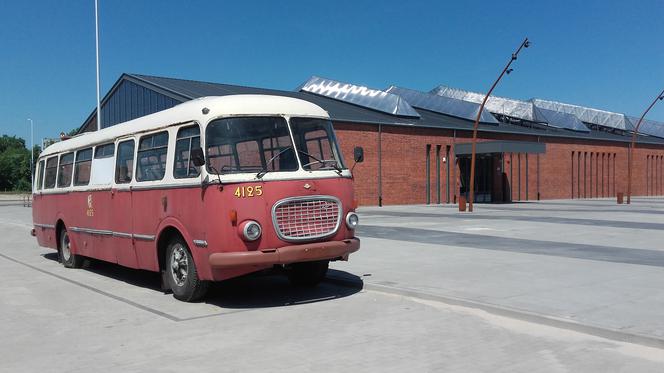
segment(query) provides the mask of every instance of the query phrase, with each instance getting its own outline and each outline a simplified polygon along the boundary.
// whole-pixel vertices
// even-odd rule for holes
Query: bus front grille
[[[342,209],[340,201],[334,197],[330,196],[313,196],[311,197],[302,197],[288,198],[277,202],[272,209],[272,213],[273,221],[276,232],[280,239],[287,241],[302,241],[323,238],[334,234],[338,229],[341,221]]]

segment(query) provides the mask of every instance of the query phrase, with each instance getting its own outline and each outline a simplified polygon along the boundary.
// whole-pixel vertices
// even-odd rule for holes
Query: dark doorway
[[[496,178],[495,170],[497,170],[495,165],[500,165],[502,161],[500,154],[478,154],[476,160],[475,184],[474,201],[479,203],[502,202],[503,196],[503,181],[501,177]],[[461,183],[460,190],[461,195],[469,196],[468,189],[470,182],[471,158],[467,156],[459,158],[460,179]],[[496,188],[495,180],[498,182],[499,188]],[[500,171],[499,176],[503,173],[498,169]]]

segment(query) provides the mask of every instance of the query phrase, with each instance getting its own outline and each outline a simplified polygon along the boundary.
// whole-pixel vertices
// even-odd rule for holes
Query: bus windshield
[[[331,122],[327,119],[294,117],[290,119],[290,123],[291,127],[302,166],[306,170],[323,170],[334,169],[339,170],[344,168],[343,162],[334,133]]]
[[[219,119],[209,123],[206,132],[206,156],[208,170],[222,174],[235,173],[259,173],[271,171],[295,171],[300,169],[295,155],[298,154],[300,162],[305,170],[343,169],[343,165],[330,120],[307,118],[291,118],[291,126],[297,147],[293,147],[288,125],[284,117],[236,117]]]
[[[298,167],[290,135],[286,121],[283,117],[241,117],[237,118],[225,118],[213,121],[207,126],[206,135],[206,157],[209,170],[216,171],[220,173],[236,173],[259,172],[268,161],[281,152],[280,156],[273,159],[268,169],[275,171],[296,171]]]

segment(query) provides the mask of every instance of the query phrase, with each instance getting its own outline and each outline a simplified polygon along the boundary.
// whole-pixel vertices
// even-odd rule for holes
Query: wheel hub
[[[67,233],[66,230],[63,234],[61,245],[62,254],[62,258],[64,262],[70,261],[69,260],[71,256],[70,241]]]
[[[173,249],[170,262],[171,274],[174,281],[177,286],[183,286],[187,278],[188,270],[188,259],[183,246],[178,244]]]

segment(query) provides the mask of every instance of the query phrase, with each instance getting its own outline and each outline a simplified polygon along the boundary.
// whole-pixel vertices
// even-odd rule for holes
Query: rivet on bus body
[[[236,226],[237,224],[237,211],[235,210],[230,210],[229,213],[229,218],[231,222],[232,226]]]
[[[205,115],[207,115],[209,112],[210,111],[209,108],[206,107],[202,109],[202,113]]]

